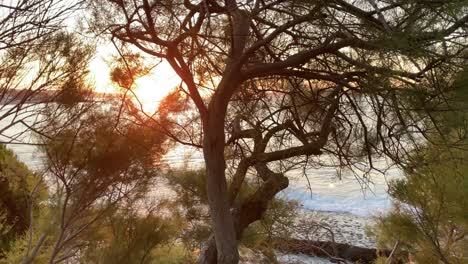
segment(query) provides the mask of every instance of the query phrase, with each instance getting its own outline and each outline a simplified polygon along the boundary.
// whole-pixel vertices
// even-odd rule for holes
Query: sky
[[[138,97],[138,101],[142,103],[144,112],[154,112],[160,101],[178,85],[180,84],[180,79],[176,73],[173,70],[167,61],[163,61],[153,69],[149,75],[141,77],[135,80],[134,94]],[[109,63],[112,57],[115,53],[115,50],[111,45],[98,47],[94,58],[90,63],[89,67],[91,78],[94,82],[96,91],[102,93],[114,93],[119,90],[111,83],[110,76],[111,69]]]

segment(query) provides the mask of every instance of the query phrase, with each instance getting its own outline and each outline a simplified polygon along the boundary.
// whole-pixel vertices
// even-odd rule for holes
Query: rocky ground
[[[297,219],[297,223],[292,226],[286,227],[295,229],[292,237],[298,239],[328,241],[334,241],[338,243],[342,243],[367,248],[376,248],[375,240],[366,234],[367,226],[372,225],[372,219],[358,216],[352,214],[346,213],[315,211],[302,211]],[[334,264],[329,259],[316,257],[302,254],[292,254],[285,252],[276,252],[277,261],[281,264]],[[240,264],[269,264],[272,262],[267,260],[264,256],[247,248],[241,247],[240,252],[241,257]],[[353,262],[347,262],[350,264]]]
[[[283,254],[282,254],[279,254],[277,258],[279,263],[282,264],[335,264],[327,259],[315,257],[304,255]]]
[[[316,222],[323,227],[311,230],[303,230],[294,234],[294,237],[299,239],[318,240],[329,241],[333,239],[339,243],[344,243],[362,247],[371,248],[375,247],[375,240],[366,234],[366,230],[367,226],[372,225],[372,219],[345,213],[308,211],[304,211],[299,218],[299,222],[306,223],[305,226],[309,223]],[[326,259],[303,255],[286,254],[278,252],[277,255],[279,263],[286,264],[329,264],[334,263]]]
[[[296,234],[294,238],[316,240],[323,240],[327,241],[332,239],[330,234],[332,231],[335,242],[350,244],[356,246],[371,248],[375,247],[375,240],[366,234],[366,229],[373,224],[372,218],[367,218],[345,213],[308,211],[303,213],[302,218],[316,219],[319,224],[323,224],[325,227],[318,231],[316,235],[312,233],[311,235],[307,236],[307,234]]]

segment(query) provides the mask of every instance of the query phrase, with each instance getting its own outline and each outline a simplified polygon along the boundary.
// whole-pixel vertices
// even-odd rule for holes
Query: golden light
[[[133,91],[135,97],[136,105],[141,104],[142,110],[151,115],[157,108],[161,100],[174,89],[176,84],[171,85],[169,81],[159,80],[151,76],[145,76],[140,78],[135,81],[135,87]]]
[[[139,78],[135,81],[135,85],[134,94],[136,95],[136,99],[142,106],[142,110],[150,114],[154,113],[158,106],[160,101],[173,90],[180,83],[180,79],[168,63],[165,61],[156,66],[153,70],[150,75],[144,76]]]
[[[135,106],[140,107],[141,103],[142,110],[149,114],[153,114],[162,99],[172,91],[176,86],[180,84],[180,79],[174,71],[167,61],[163,61],[154,68],[151,73],[136,80],[134,84],[133,93],[135,96]],[[100,93],[116,93],[121,91],[112,84],[109,78],[110,74],[110,69],[104,59],[98,57],[90,63],[90,71],[95,83],[95,92]]]

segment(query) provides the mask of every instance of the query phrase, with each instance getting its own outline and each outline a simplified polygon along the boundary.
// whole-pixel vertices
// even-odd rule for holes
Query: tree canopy
[[[468,88],[468,83],[466,79],[466,71],[462,71],[448,84],[442,76],[439,80],[439,86],[449,86],[450,92],[446,94],[446,101],[434,106],[431,116],[435,122],[427,126],[437,126],[434,133],[427,135],[430,139],[412,152],[405,167],[405,178],[393,181],[390,186],[390,193],[394,200],[394,207],[390,213],[379,220],[376,229],[379,241],[384,246],[398,245],[398,251],[405,251],[411,254],[413,259],[418,263],[463,263],[467,261],[466,242],[466,235],[468,215],[467,199],[468,179],[466,164],[467,153],[467,109],[466,92]]]
[[[288,186],[288,180],[281,171],[277,172],[266,164],[298,157],[307,157],[301,164],[307,164],[310,157],[329,154],[338,160],[339,165],[351,166],[359,159],[367,158],[372,169],[374,154],[387,156],[396,161],[401,161],[407,154],[407,142],[415,142],[414,129],[424,133],[422,126],[428,115],[413,115],[407,102],[413,97],[436,97],[443,92],[433,85],[436,71],[454,75],[466,62],[466,24],[468,20],[466,1],[348,1],[344,0],[324,1],[147,1],[94,1],[96,27],[106,29],[113,41],[122,47],[133,47],[158,60],[167,60],[182,80],[180,91],[189,97],[199,114],[202,137],[201,142],[187,142],[202,147],[205,158],[208,196],[213,226],[214,241],[208,242],[199,259],[200,263],[216,263],[214,244],[217,246],[217,263],[237,263],[238,257],[236,246],[243,229],[259,218],[275,194]],[[264,183],[243,205],[231,210],[232,202],[249,168],[255,168],[257,175]],[[232,148],[235,154],[231,183],[228,188],[226,173],[226,151]]]
[[[17,6],[4,6],[8,11],[0,28],[0,36],[21,33],[17,38],[3,38],[5,61],[14,63],[0,72],[8,75],[0,83],[9,88],[23,85],[21,66],[38,64],[38,76],[28,90],[34,93],[45,86],[59,92],[58,104],[44,109],[43,114],[49,117],[39,132],[50,167],[62,191],[56,201],[62,211],[58,238],[52,248],[51,261],[64,256],[60,249],[75,230],[64,228],[77,219],[67,217],[83,203],[94,203],[114,194],[122,186],[146,186],[145,180],[154,176],[148,169],[153,158],[161,158],[167,139],[203,150],[206,173],[196,174],[205,183],[212,235],[204,242],[197,263],[239,263],[238,242],[251,224],[262,218],[276,195],[290,185],[286,172],[292,168],[307,168],[324,165],[351,168],[364,184],[370,181],[370,171],[384,171],[377,161],[384,158],[406,169],[412,166],[413,151],[425,143],[436,144],[447,138],[435,112],[447,111],[458,105],[447,103],[460,72],[467,68],[468,1],[464,0],[432,1],[397,0],[333,0],[329,1],[287,0],[91,0],[86,18],[96,38],[104,38],[116,46],[119,56],[109,77],[126,92],[115,112],[108,116],[89,112],[76,102],[87,87],[84,77],[93,49],[63,31],[56,31],[67,12],[77,7],[57,4],[53,1],[35,0],[31,7],[21,1]],[[153,115],[141,110],[138,104],[126,97],[132,90],[135,79],[147,73],[152,66],[164,61],[169,64],[181,80],[177,90],[167,96]],[[247,183],[257,182],[246,197],[241,194]],[[152,148],[142,149],[130,144],[132,140]],[[70,211],[63,205],[70,202],[76,208]],[[48,8],[42,9],[43,3],[49,3]]]

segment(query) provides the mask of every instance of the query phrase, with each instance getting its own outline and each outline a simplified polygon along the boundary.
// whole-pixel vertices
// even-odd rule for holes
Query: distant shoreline
[[[50,103],[59,101],[57,99],[61,93],[61,91],[55,90],[42,90],[38,91],[30,90],[9,90],[3,93],[0,93],[0,105],[32,104]],[[93,102],[98,100],[109,99],[114,99],[119,97],[119,93],[110,93],[94,92],[90,92],[92,100],[84,100],[79,102]]]

